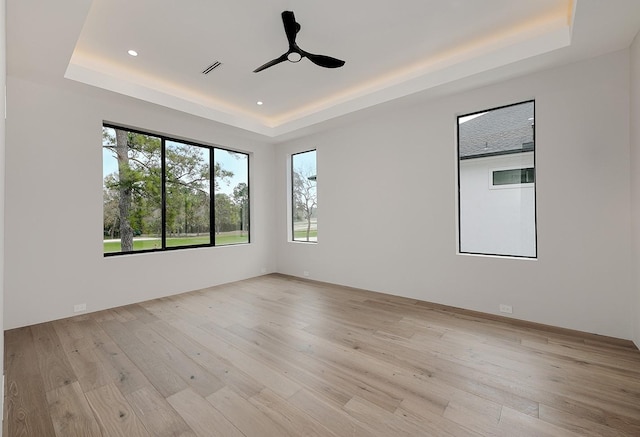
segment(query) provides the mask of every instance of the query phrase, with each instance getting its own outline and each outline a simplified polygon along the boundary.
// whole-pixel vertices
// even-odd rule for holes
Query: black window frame
[[[104,257],[160,252],[211,247],[225,247],[251,244],[251,188],[250,153],[213,145],[208,145],[163,134],[147,131],[107,122],[103,122],[102,128],[108,128],[128,131],[134,133],[158,138],[161,142],[161,237],[161,247],[156,249],[150,249],[114,252],[103,252]],[[206,149],[209,151],[210,174],[209,179],[210,188],[209,225],[210,243],[166,247],[166,240],[166,184],[166,142],[173,142]],[[216,149],[227,152],[245,155],[247,160],[247,193],[248,197],[247,214],[247,241],[220,245],[216,245],[215,240],[215,174],[214,170]]]
[[[456,140],[457,192],[457,217],[458,221],[457,226],[458,254],[469,255],[493,256],[500,257],[522,259],[538,259],[538,217],[537,210],[538,206],[537,197],[537,181],[536,144],[536,104],[535,99],[531,99],[463,114],[456,116]],[[495,253],[487,252],[471,252],[462,250],[462,239],[461,200],[461,186],[460,165],[462,161],[469,158],[460,156],[460,119],[471,116],[520,105],[529,103],[533,103],[533,119],[531,124],[532,130],[532,142],[523,144],[522,150],[514,153],[533,152],[533,182],[525,184],[527,185],[532,184],[534,188],[534,206],[533,210],[534,218],[534,232],[535,254],[531,256]],[[493,153],[488,153],[477,157],[485,157],[497,155]],[[505,185],[497,185],[497,187],[505,187]],[[493,179],[490,184],[493,186]]]

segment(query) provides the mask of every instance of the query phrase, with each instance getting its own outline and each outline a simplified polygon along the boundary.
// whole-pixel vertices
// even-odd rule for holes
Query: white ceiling
[[[52,2],[45,0],[8,0],[8,74],[33,66],[27,49],[44,51],[43,44],[59,57],[64,57],[65,77],[275,138],[333,118],[403,96],[427,90],[491,71],[523,73],[627,47],[640,27],[640,0],[375,0],[325,1],[297,0],[79,0]],[[283,10],[293,10],[302,28],[296,40],[302,50],[329,55],[346,61],[344,68],[323,69],[304,59],[298,63],[285,62],[255,74],[252,70],[287,51],[288,46],[280,15]],[[60,29],[45,33],[25,30],[16,20],[46,29]],[[215,60],[223,63],[207,76],[200,72]],[[126,52],[134,48],[140,55],[132,58]]]

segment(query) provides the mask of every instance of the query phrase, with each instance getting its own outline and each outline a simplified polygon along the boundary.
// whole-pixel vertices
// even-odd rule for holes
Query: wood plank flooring
[[[270,275],[231,284],[5,332],[6,391],[3,435],[43,437],[135,436],[231,437],[340,436],[640,436],[640,352],[629,342],[505,320],[403,298],[274,275]]]

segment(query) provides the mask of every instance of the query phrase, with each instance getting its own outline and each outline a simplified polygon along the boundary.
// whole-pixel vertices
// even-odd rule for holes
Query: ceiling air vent
[[[222,65],[221,62],[217,61],[215,61],[204,69],[202,72],[202,74],[208,74],[215,69]]]

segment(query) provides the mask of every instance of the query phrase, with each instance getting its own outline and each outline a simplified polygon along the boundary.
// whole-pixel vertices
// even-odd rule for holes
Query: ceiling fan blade
[[[295,45],[296,36],[300,29],[300,25],[295,21],[295,14],[291,11],[283,11],[281,15],[282,15],[282,19],[286,35],[290,46]]]
[[[342,67],[346,62],[326,55],[319,55],[306,52],[300,49],[296,42],[296,37],[301,28],[300,24],[296,21],[293,11],[283,11],[281,15],[285,31],[289,45],[289,50],[280,57],[268,62],[254,70],[254,74],[267,68],[287,60],[294,63],[298,62],[304,57],[308,58],[315,64],[327,68],[335,68]]]
[[[310,59],[314,64],[327,68],[335,68],[342,67],[345,63],[345,61],[339,59],[324,55],[319,55],[306,52],[303,52],[303,55]]]
[[[264,64],[253,71],[255,73],[259,72],[267,68],[271,67],[287,60],[287,55],[286,53],[284,54],[278,58],[272,60]]]

